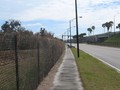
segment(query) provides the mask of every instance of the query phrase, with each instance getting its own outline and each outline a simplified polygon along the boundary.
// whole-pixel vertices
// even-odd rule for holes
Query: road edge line
[[[97,59],[107,65],[113,68],[119,73],[120,73],[120,69],[119,69],[116,67],[103,60],[99,58],[94,55],[91,54],[86,51],[83,50],[83,51]]]

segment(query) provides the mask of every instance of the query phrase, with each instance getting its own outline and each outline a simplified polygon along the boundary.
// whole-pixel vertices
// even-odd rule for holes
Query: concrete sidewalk
[[[58,70],[58,71],[55,76],[54,83],[53,88],[52,86],[52,90],[83,90],[82,84],[80,80],[76,64],[75,59],[70,49],[68,48],[66,48],[65,57],[64,55],[63,61],[61,65]]]

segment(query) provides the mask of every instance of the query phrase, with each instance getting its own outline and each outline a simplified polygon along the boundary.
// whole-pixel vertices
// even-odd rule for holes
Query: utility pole
[[[75,0],[75,8],[76,20],[76,34],[77,38],[76,36],[77,42],[77,55],[79,58],[79,43],[78,30],[78,19],[77,6],[77,0]]]
[[[70,48],[72,46],[71,39],[71,20],[69,21],[70,31]]]

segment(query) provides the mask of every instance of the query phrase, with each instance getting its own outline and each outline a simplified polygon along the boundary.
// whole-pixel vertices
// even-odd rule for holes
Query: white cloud
[[[68,21],[73,18],[75,17],[75,4],[74,0],[0,0],[0,19],[12,19],[10,18],[17,19],[23,21],[28,21],[41,20],[39,19],[45,20],[49,20],[64,21]],[[78,20],[81,26],[82,24],[82,27],[86,28],[93,24],[94,24],[98,27],[101,27],[101,24],[110,20],[113,20],[115,14],[120,11],[120,6],[119,8],[120,1],[118,0],[77,0],[78,2],[78,16],[82,16],[83,18]],[[34,23],[36,24],[31,24],[25,25],[28,27],[36,26],[38,25],[42,25],[39,23]],[[117,17],[120,15],[117,15],[116,18],[116,22],[119,23],[120,17]]]
[[[1,20],[3,18],[7,19],[8,18],[13,18],[22,20],[27,21],[32,20],[43,19],[60,20],[68,20],[75,17],[74,2],[74,0],[51,0],[53,1],[47,0],[42,1],[40,0],[12,0],[12,3],[11,0],[1,0],[0,2],[2,5],[0,7],[3,7],[0,10],[1,10],[0,15]],[[78,8],[79,14],[81,14],[83,15],[87,13],[95,12],[99,11],[99,8],[97,7],[93,7],[101,4],[106,4],[111,3],[119,0],[78,0]],[[108,11],[107,8],[101,8],[105,11],[105,9],[107,12]],[[96,14],[94,14],[94,16],[95,17],[97,17]]]
[[[16,18],[19,18],[23,20],[28,20],[41,19],[45,19],[58,20],[62,20],[66,19],[70,17],[74,17],[74,7],[71,6],[71,1],[69,4],[69,0],[67,5],[66,2],[60,1],[59,1],[52,1],[45,4],[42,4],[38,6],[36,6],[33,8],[28,9],[21,12],[17,15],[16,14]]]
[[[25,27],[29,27],[38,26],[44,26],[40,23],[33,23],[31,24],[32,23],[24,25]]]

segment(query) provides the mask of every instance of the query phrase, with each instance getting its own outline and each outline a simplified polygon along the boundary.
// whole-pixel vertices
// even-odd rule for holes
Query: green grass
[[[117,35],[114,35],[106,40],[105,42],[108,42],[115,43],[117,43],[115,42],[120,43],[120,34],[115,34]]]
[[[72,48],[72,51],[75,57],[78,68],[78,70],[80,74],[81,80],[82,78],[83,85],[85,90],[120,90],[120,75],[117,71],[110,67],[106,65],[100,61],[86,53],[82,51],[80,51],[80,58],[77,58],[77,56],[76,49],[74,48]]]

